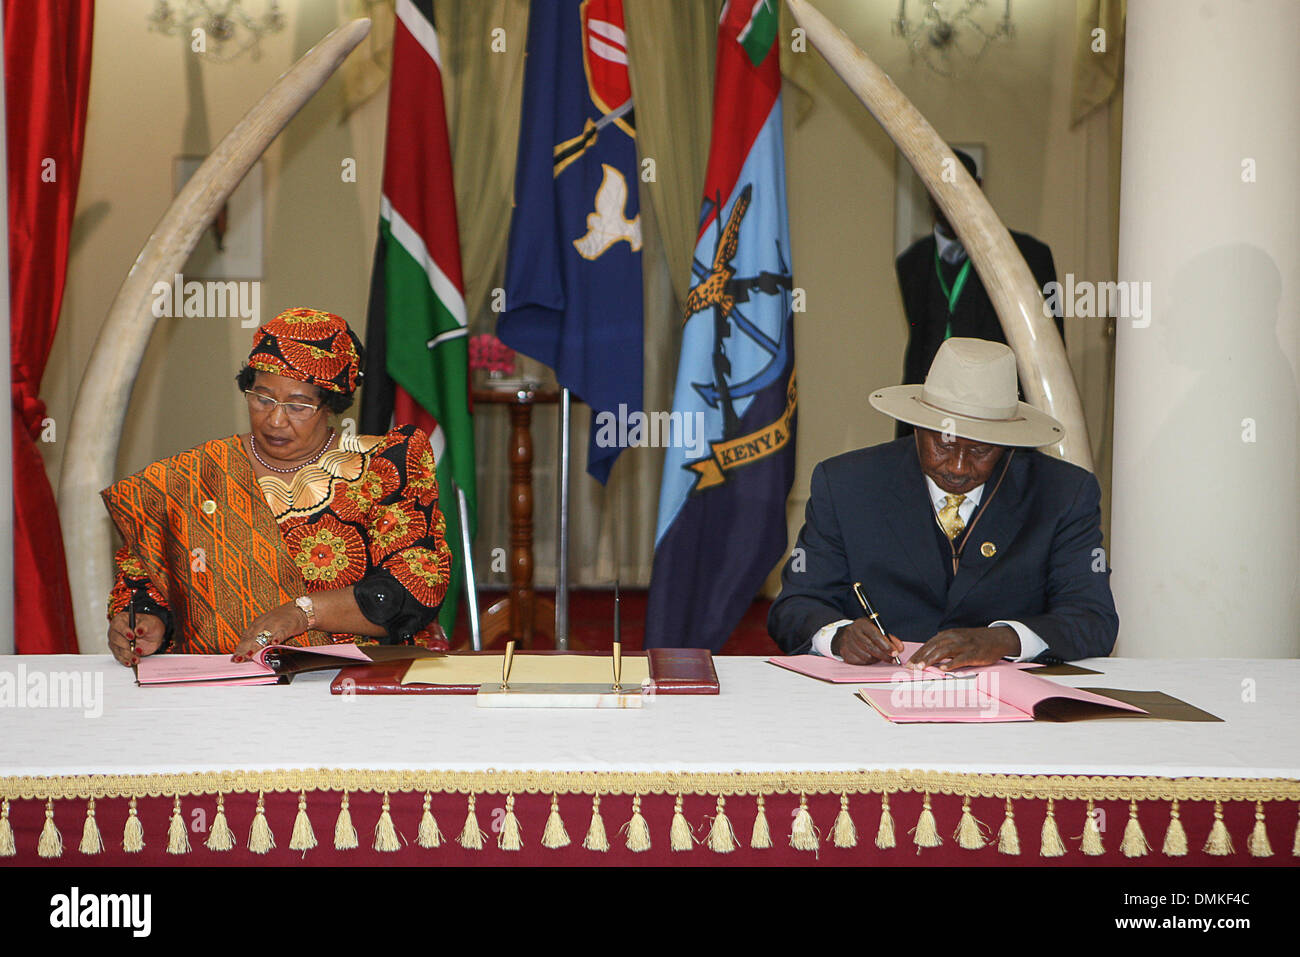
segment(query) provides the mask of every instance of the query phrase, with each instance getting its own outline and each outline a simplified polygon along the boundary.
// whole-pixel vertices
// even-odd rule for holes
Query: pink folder
[[[971,674],[981,669],[973,668],[964,668],[951,672],[945,672],[931,666],[920,671],[899,667],[890,662],[879,662],[868,665],[853,665],[815,654],[769,658],[768,662],[791,671],[831,683],[860,684],[888,683],[895,681],[909,681],[921,678],[941,678]],[[905,663],[922,647],[922,642],[902,642],[904,649],[899,658]],[[1029,662],[1003,663],[997,667],[1009,666],[1020,670],[1039,667],[1036,663]]]
[[[255,685],[284,683],[287,679],[285,673],[266,660],[269,654],[281,657],[337,659],[336,667],[343,667],[347,661],[371,662],[373,658],[355,644],[309,646],[271,645],[258,650],[249,661],[235,662],[226,654],[160,654],[143,657],[135,671],[138,686],[188,685],[193,686],[218,685]],[[334,662],[327,660],[319,663],[328,666]]]
[[[1142,708],[1088,691],[1067,687],[1007,665],[985,667],[967,678],[899,681],[888,687],[875,686],[858,688],[857,695],[892,723],[977,723],[1030,721],[1040,718],[1062,721],[1101,717],[1119,717],[1126,711],[1135,716],[1149,713]]]

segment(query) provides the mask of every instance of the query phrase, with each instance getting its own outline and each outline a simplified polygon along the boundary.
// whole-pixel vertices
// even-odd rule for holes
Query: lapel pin
[[[997,550],[993,542],[986,541],[981,546],[980,550],[982,555],[987,558],[991,558],[995,555]]]

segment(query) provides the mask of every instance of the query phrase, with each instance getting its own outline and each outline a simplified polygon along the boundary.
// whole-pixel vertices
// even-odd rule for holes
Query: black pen
[[[871,605],[863,591],[860,582],[855,582],[853,585],[854,592],[864,610],[880,632],[882,636],[888,641],[888,635],[880,621],[879,615]],[[902,662],[896,653],[891,657],[895,665],[901,666]]]
[[[135,597],[133,595],[128,605],[128,625],[130,634],[129,647],[131,654],[131,665],[134,671],[136,666],[134,661],[137,657]]]

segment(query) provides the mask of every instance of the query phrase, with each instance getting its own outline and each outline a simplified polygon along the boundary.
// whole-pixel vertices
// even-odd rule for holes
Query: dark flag
[[[598,433],[597,414],[639,411],[642,397],[642,291],[636,147],[621,0],[556,0],[531,6],[516,180],[506,273],[506,308],[496,332],[505,344],[554,368],[558,381],[589,405],[593,414],[587,471],[603,484],[621,447]]]

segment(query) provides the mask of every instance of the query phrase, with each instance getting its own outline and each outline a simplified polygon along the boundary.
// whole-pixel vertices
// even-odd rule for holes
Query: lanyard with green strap
[[[936,244],[935,257],[936,272],[941,289],[948,303],[950,317],[945,332],[944,340],[951,338],[952,332],[951,314],[955,311],[955,307],[967,280],[971,266],[971,260],[967,259],[958,273],[951,289],[947,285],[942,274],[940,255]]]

